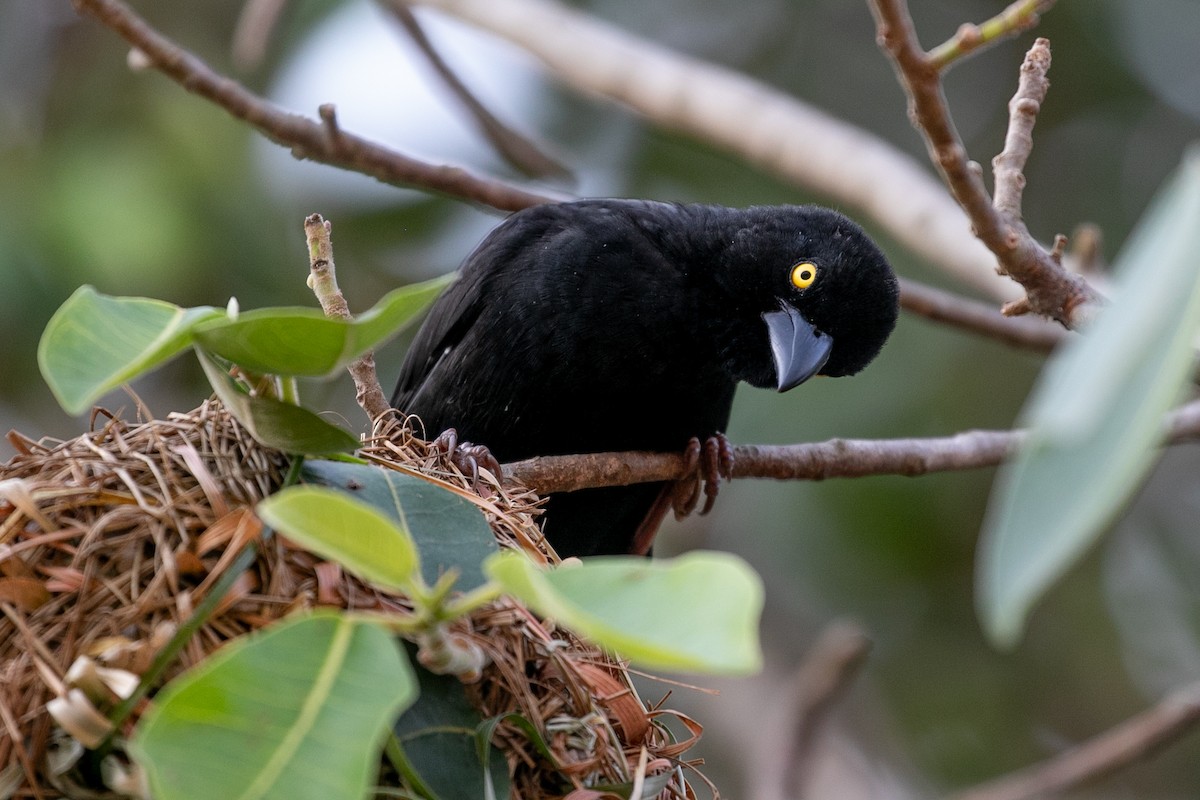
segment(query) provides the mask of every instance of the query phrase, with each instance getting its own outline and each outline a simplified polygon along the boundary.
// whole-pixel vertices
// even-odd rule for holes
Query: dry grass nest
[[[250,509],[280,486],[289,462],[284,454],[261,446],[214,400],[191,412],[133,425],[98,411],[91,432],[68,441],[8,436],[17,454],[0,469],[0,798],[122,797],[72,766],[83,745],[71,734],[106,720],[86,714],[64,727],[52,709],[72,692],[68,670],[82,662],[109,674],[141,677],[155,656],[261,527]],[[681,754],[697,739],[700,727],[672,711],[647,707],[636,694],[624,665],[565,631],[548,626],[515,601],[503,598],[460,621],[461,631],[486,652],[490,663],[466,692],[485,718],[513,711],[534,725],[558,762],[552,765],[516,724],[502,723],[493,738],[509,761],[513,798],[603,797],[582,786],[630,781],[640,774],[671,773],[661,797],[695,797]],[[225,643],[300,609],[321,605],[405,611],[405,598],[386,595],[277,536],[264,540],[256,558],[168,668],[160,684],[197,663]],[[383,418],[360,454],[378,464],[443,483],[478,501],[502,546],[522,549],[541,561],[555,561],[536,524],[538,498],[528,490],[494,482],[481,498],[439,449],[416,437],[407,419]],[[666,728],[669,717],[682,721],[683,742]],[[136,711],[120,732],[126,735],[139,716]]]

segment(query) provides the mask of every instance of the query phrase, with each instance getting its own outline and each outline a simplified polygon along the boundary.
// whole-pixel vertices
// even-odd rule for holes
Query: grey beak
[[[833,338],[819,332],[794,308],[784,303],[780,311],[763,313],[762,317],[767,326],[777,377],[777,387],[780,392],[788,391],[814,375],[823,367],[830,355],[833,344]]]

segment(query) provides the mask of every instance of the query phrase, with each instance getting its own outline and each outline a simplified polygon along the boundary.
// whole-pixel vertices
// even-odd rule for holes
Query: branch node
[[[336,106],[332,103],[325,103],[318,106],[318,112],[329,147],[334,150],[340,150],[343,139],[336,112]]]
[[[1004,316],[1011,317],[1021,316],[1029,313],[1033,310],[1028,295],[1015,301],[1004,304],[1001,309],[1001,312]]]
[[[1050,252],[1050,258],[1057,264],[1062,266],[1063,256],[1069,239],[1063,234],[1059,233],[1055,235],[1052,248]]]

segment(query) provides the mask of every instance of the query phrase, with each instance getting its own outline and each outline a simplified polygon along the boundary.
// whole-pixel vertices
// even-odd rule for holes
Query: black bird
[[[536,206],[511,215],[465,260],[460,277],[435,303],[404,361],[391,404],[420,418],[428,432],[454,428],[462,439],[483,444],[502,462],[543,455],[630,450],[681,451],[693,437],[707,439],[725,431],[737,382],[786,391],[815,374],[841,376],[857,373],[875,357],[895,325],[898,312],[898,283],[883,254],[855,223],[837,212],[817,206],[766,206],[743,208],[605,199]],[[663,484],[563,492],[548,499],[543,530],[561,556],[630,553],[636,538],[644,552],[665,510]]]

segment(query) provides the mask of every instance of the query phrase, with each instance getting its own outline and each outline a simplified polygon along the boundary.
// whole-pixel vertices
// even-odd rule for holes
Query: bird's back
[[[429,436],[454,426],[460,439],[486,445],[502,462],[536,456],[624,450],[676,451],[691,438],[725,430],[735,383],[696,344],[703,331],[692,329],[700,312],[687,274],[663,255],[661,238],[635,216],[646,204],[639,201],[599,201],[540,207],[515,215],[493,231],[464,263],[459,280],[439,298],[406,356],[392,405],[420,418]],[[634,531],[662,489],[657,484],[582,491],[550,498],[548,535],[562,553],[627,552]]]

